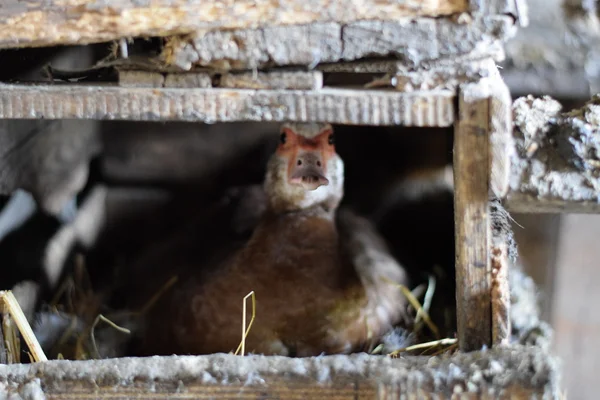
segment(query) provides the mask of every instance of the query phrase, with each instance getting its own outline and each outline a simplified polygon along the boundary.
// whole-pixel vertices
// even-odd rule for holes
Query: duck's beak
[[[325,164],[320,151],[305,151],[298,154],[292,162],[289,180],[290,184],[301,186],[306,190],[315,190],[321,186],[328,185],[329,181],[325,176]]]

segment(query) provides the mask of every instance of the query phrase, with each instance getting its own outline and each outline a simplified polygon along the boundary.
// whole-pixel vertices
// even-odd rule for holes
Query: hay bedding
[[[81,360],[120,357],[127,356],[128,341],[136,339],[134,333],[140,318],[175,280],[168,281],[140,310],[112,310],[106,306],[106,295],[95,291],[86,269],[84,255],[78,254],[75,259],[75,269],[62,282],[50,303],[42,306],[33,319],[33,332],[48,358]],[[438,268],[438,274],[429,274],[427,282],[422,282],[411,288],[398,287],[408,299],[414,322],[408,329],[396,327],[366,349],[367,353],[395,356],[416,355],[439,356],[443,354],[453,354],[456,350],[456,339],[451,336],[443,337],[439,332],[452,332],[454,324],[448,321],[447,314],[454,315],[453,305],[442,311],[438,310],[430,316],[432,301],[438,295],[437,304],[453,304],[453,299],[448,297],[448,292],[437,292],[435,287],[449,278]],[[491,207],[494,234],[508,237],[511,259],[515,264],[510,273],[512,309],[511,314],[513,343],[538,346],[547,349],[551,334],[550,327],[539,319],[534,285],[531,279],[523,274],[518,266],[517,253],[510,226],[510,216],[496,200]],[[240,332],[240,346],[231,352],[244,354],[243,345],[243,332]],[[13,351],[21,346],[12,337]],[[243,322],[246,329],[251,329],[252,320]],[[5,330],[5,334],[14,334],[14,330]],[[20,360],[13,357],[12,362]],[[19,361],[28,362],[26,358]]]

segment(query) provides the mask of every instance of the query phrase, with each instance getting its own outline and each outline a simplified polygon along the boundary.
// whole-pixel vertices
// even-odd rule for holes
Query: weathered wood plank
[[[163,87],[165,83],[165,77],[163,74],[156,72],[136,71],[132,70],[127,70],[125,71],[119,71],[118,76],[118,81],[120,86],[125,87]]]
[[[274,71],[266,73],[261,72],[253,73],[252,72],[235,74],[231,73],[227,73],[222,76],[219,82],[219,87],[228,88],[270,89],[282,89],[315,90],[323,88],[323,74],[319,71],[288,71]]]
[[[377,20],[424,16],[437,17],[467,11],[467,0],[416,0],[399,2],[390,0],[354,0],[342,2],[327,0],[286,0],[275,2],[264,0],[255,1],[247,0],[153,0],[130,1],[112,0],[50,0],[42,2],[35,0],[4,0],[0,12],[0,47],[41,46],[64,44],[82,44],[112,40],[124,37],[149,36],[163,36],[188,33],[205,29],[228,29],[275,25],[306,24],[325,21],[334,21],[345,23],[360,20]]]
[[[480,17],[462,24],[449,19],[405,19],[395,20],[387,18],[377,21],[365,20],[347,23],[331,22],[322,22],[305,25],[257,27],[244,29],[203,31],[189,35],[169,38],[163,50],[162,57],[166,64],[188,70],[193,67],[209,67],[224,70],[235,70],[290,65],[316,66],[317,64],[356,60],[368,57],[393,57],[405,65],[416,66],[428,60],[436,60],[443,57],[455,57],[488,49],[491,54],[496,52],[495,44],[513,35],[515,31],[513,18],[506,16]]]
[[[508,88],[502,79],[495,65],[493,63],[488,70],[490,74],[488,81],[491,89],[489,124],[490,128],[490,189],[494,196],[500,199],[504,198],[509,190],[510,170],[510,164],[514,151],[514,142],[512,134],[512,99]]]
[[[212,79],[210,74],[202,72],[178,73],[163,73],[155,71],[133,70],[126,69],[118,71],[118,80],[119,86],[126,87],[150,87],[159,88],[163,87],[172,88],[208,88],[212,87]]]
[[[128,358],[93,361],[52,361],[27,365],[0,365],[0,396],[12,398],[32,394],[51,399],[127,398],[151,397],[158,399],[206,399],[210,398],[263,399],[293,398],[304,399],[367,399],[434,398],[472,399],[526,399],[536,396],[553,399],[558,397],[558,374],[555,360],[539,349],[516,346],[507,348],[436,358],[434,363],[429,357],[410,357],[395,359],[385,356],[370,356],[365,354],[303,358],[248,356],[242,357],[223,354],[204,356]]]
[[[455,130],[454,141],[455,234],[456,242],[457,323],[459,346],[463,351],[472,351],[491,344],[491,322],[490,263],[489,251],[490,247],[489,194],[490,176],[488,167],[490,157],[489,116],[489,105],[490,89],[487,82],[463,84],[459,92],[459,115]]]
[[[302,122],[325,122],[356,125],[395,125],[448,127],[454,122],[454,92],[445,90],[405,93],[381,90],[322,89],[318,91],[223,89],[126,88],[112,86],[54,85],[38,86],[4,84],[0,86],[0,119],[106,119],[155,121],[176,120],[207,122],[258,121],[277,121],[292,120]]]
[[[199,72],[197,73],[187,73],[181,74],[171,73],[166,75],[163,87],[172,88],[208,88],[212,87],[212,77],[207,73],[203,73]]]
[[[599,97],[595,97],[583,107],[566,113],[560,113],[561,105],[549,97],[539,98],[529,97],[516,99],[513,106],[515,151],[511,161],[510,189],[506,199],[507,208],[514,212],[555,213],[600,213],[600,161],[599,156],[600,142],[599,138],[600,124]]]

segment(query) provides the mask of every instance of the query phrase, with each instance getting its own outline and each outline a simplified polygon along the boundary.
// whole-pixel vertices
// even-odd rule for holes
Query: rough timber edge
[[[401,18],[437,18],[469,13],[473,16],[509,15],[522,23],[527,20],[522,0],[425,0],[411,3],[388,0],[352,0],[341,3],[329,0],[285,0],[277,2],[243,0],[239,1],[223,0],[202,1],[194,0],[159,0],[151,2],[123,2],[119,0],[49,0],[41,3],[34,0],[4,0],[5,5],[0,11],[0,48],[88,44],[130,37],[141,37],[183,35],[203,30],[224,30],[331,22],[343,24],[361,21],[397,20]]]
[[[490,87],[485,78],[479,81],[463,83],[459,88],[458,99],[458,117],[454,132],[453,166],[454,174],[454,216],[455,224],[457,332],[459,347],[462,351],[473,351],[492,345],[491,284],[490,261],[490,221],[489,217],[490,161],[489,113]]]
[[[127,88],[112,86],[54,85],[18,85],[6,84],[0,86],[0,119],[97,119],[151,121],[164,121],[173,120],[202,122],[269,121],[328,122],[338,124],[367,125],[392,125],[446,127],[451,126],[455,120],[454,91],[441,90],[405,93],[392,90],[323,89],[314,91],[284,90],[216,89]]]
[[[322,63],[334,63],[376,57],[394,57],[406,65],[415,67],[425,62],[446,57],[460,57],[490,47],[495,51],[496,46],[516,33],[515,18],[506,14],[496,15],[472,15],[464,13],[450,18],[413,18],[370,20],[362,20],[349,23],[341,23],[336,21],[284,26],[267,26],[230,30],[210,30],[198,31],[188,35],[178,35],[167,38],[160,59],[167,67],[175,67],[185,70],[205,67],[220,70],[239,70],[297,65],[313,67]]]
[[[558,385],[559,375],[555,359],[542,349],[535,347],[509,346],[490,350],[436,357],[407,357],[399,359],[363,354],[301,358],[250,356],[243,357],[221,354],[202,356],[178,356],[77,361],[53,361],[31,364],[0,365],[0,397],[53,398],[86,399],[92,395],[98,398],[133,397],[151,394],[153,398],[189,399],[194,398],[214,398],[225,395],[241,398],[254,398],[262,394],[263,398],[293,397],[309,399],[328,398],[360,398],[399,399],[403,395],[422,395],[472,399],[522,399],[534,397],[549,399],[558,398]]]
[[[51,0],[43,2],[32,0],[8,0],[8,5],[0,9],[0,47],[48,46],[52,45],[81,44],[113,40],[125,37],[177,35],[205,29],[218,29],[222,30],[266,26],[297,24],[306,24],[316,22],[335,21],[343,23],[361,20],[397,19],[403,17],[439,17],[469,11],[468,0],[425,0],[418,2],[418,6],[390,0],[352,0],[341,3],[329,0],[285,0],[277,2],[242,0],[215,0],[209,1],[187,0],[165,0],[137,2],[125,2],[118,0]]]

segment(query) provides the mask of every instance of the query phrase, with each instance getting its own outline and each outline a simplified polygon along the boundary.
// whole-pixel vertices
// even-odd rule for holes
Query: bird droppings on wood
[[[514,134],[516,150],[511,163],[510,192],[507,199],[508,208],[515,211],[542,212],[558,212],[570,210],[578,210],[582,212],[597,212],[600,208],[600,198],[598,194],[600,187],[600,164],[597,151],[600,147],[600,111],[597,104],[598,99],[594,98],[580,109],[561,113],[561,107],[558,102],[548,97],[538,98],[527,96],[516,100],[513,107],[515,125]]]
[[[160,58],[169,66],[176,66],[186,71],[194,67],[210,67],[220,70],[243,70],[276,66],[297,65],[315,67],[319,64],[352,61],[370,57],[394,57],[407,66],[415,67],[425,62],[447,57],[453,58],[479,52],[483,42],[492,48],[515,33],[512,19],[502,16],[477,18],[471,24],[459,25],[447,19],[436,19],[361,21],[344,24],[337,22],[328,22],[280,27],[267,27],[221,31],[202,31],[195,34],[167,38]]]
[[[470,393],[486,393],[493,397],[507,395],[518,385],[524,393],[556,398],[558,374],[556,361],[538,349],[519,346],[512,346],[479,352],[427,358],[421,357],[394,359],[384,356],[355,355],[302,358],[255,356],[240,357],[232,355],[218,354],[207,356],[177,356],[86,361],[52,361],[40,364],[26,365],[0,366],[1,383],[0,392],[6,395],[23,393],[28,384],[27,390],[39,391],[42,386],[44,394],[58,396],[74,389],[83,390],[93,387],[99,396],[106,392],[119,393],[135,383],[137,392],[169,393],[176,399],[178,393],[195,393],[202,385],[218,394],[218,387],[228,390],[234,388],[251,393],[282,390],[284,382],[294,382],[300,391],[311,387],[315,390],[340,389],[346,385],[356,383],[365,390],[398,391],[402,388],[414,388],[415,392],[420,389],[430,393],[451,393],[458,388]]]

